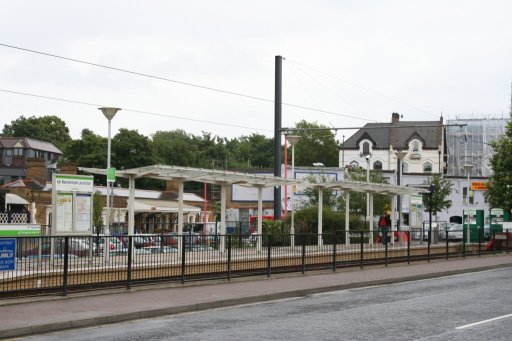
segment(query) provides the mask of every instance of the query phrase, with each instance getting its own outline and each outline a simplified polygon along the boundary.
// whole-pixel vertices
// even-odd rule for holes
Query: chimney
[[[392,118],[391,123],[394,124],[398,123],[400,119],[400,117],[398,113],[392,113]]]
[[[72,162],[65,162],[67,163],[62,163],[59,168],[60,168],[60,172],[61,174],[65,174],[76,175],[77,173],[77,168],[76,163]]]
[[[26,164],[27,168],[27,178],[30,178],[34,179],[38,182],[44,186],[46,183],[46,171],[45,160],[42,158],[27,158]]]

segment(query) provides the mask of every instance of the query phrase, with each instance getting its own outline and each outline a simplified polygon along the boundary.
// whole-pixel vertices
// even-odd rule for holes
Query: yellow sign
[[[478,191],[483,191],[487,190],[487,182],[476,181],[472,181],[474,182],[471,182],[471,190]]]

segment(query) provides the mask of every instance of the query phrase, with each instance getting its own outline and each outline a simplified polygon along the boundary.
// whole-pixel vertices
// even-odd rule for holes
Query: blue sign
[[[0,271],[16,270],[16,261],[15,257],[16,253],[16,238],[2,238],[0,241]]]

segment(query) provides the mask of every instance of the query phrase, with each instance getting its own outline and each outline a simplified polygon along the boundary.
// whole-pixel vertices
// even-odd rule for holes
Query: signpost
[[[16,253],[16,238],[6,238],[4,239],[0,239],[0,271],[9,271],[16,270],[16,261],[15,257]]]

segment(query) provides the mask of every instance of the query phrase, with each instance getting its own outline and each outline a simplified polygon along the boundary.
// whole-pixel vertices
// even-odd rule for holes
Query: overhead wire
[[[357,106],[353,104],[321,82],[318,79],[307,73],[302,70],[300,70],[303,74],[332,94],[337,97],[344,102],[358,111],[362,114],[368,116],[368,114],[362,110],[362,109]],[[377,121],[360,117],[349,115],[345,115],[348,117],[360,120],[367,121],[377,122]],[[292,69],[292,65],[290,65],[291,70]]]
[[[124,111],[143,114],[164,117],[171,118],[188,121],[204,123],[215,125],[225,126],[230,127],[247,129],[251,130],[260,131],[273,132],[273,130],[260,128],[257,128],[239,125],[226,123],[222,123],[213,121],[196,119],[173,115],[170,114],[158,113],[153,112],[127,108],[122,108],[123,112]],[[58,101],[98,107],[104,106],[100,104],[87,102],[56,97],[15,91],[4,89],[0,89],[0,93],[1,92],[20,95],[32,97]]]
[[[31,53],[42,55],[49,57],[65,60],[106,69],[129,74],[174,83],[182,85],[225,94],[261,101],[269,103],[274,103],[274,100],[245,94],[197,84],[177,80],[165,77],[153,75],[121,68],[100,64],[74,58],[66,57],[51,53],[44,52],[26,48],[3,43],[0,42],[0,46]],[[313,111],[345,117],[350,117],[350,116],[341,114],[331,111],[314,108],[282,102],[282,105],[300,109]]]
[[[292,59],[286,58],[289,62],[297,65],[311,70],[315,72],[319,73],[336,80],[344,83],[351,86],[365,91],[386,99],[403,105],[432,116],[437,117],[439,116],[428,111],[411,104],[407,103],[403,101],[389,96],[376,91],[357,84],[325,72],[299,62]]]

